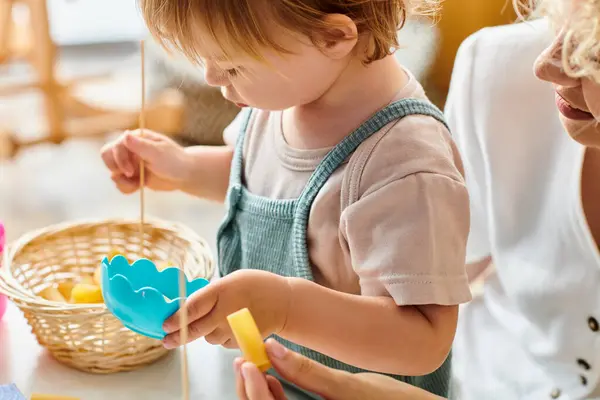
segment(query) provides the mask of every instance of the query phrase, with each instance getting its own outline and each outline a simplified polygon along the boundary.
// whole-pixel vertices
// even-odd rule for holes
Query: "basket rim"
[[[118,218],[88,218],[76,219],[50,225],[27,232],[12,242],[8,243],[2,256],[2,264],[0,264],[0,293],[5,295],[14,302],[17,307],[38,311],[92,311],[97,312],[101,315],[109,312],[105,304],[75,304],[50,301],[34,294],[19,283],[12,275],[11,265],[14,258],[25,246],[38,237],[52,233],[76,228],[83,225],[125,225],[140,224],[140,219],[120,217]],[[215,271],[214,262],[209,246],[205,239],[183,223],[159,218],[150,215],[145,217],[144,225],[163,229],[176,231],[186,240],[199,250],[204,249],[208,251],[209,264],[207,266],[207,274],[205,278],[210,280]]]

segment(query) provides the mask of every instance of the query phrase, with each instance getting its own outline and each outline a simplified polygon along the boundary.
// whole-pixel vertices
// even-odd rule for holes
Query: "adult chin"
[[[567,132],[575,141],[587,147],[600,148],[600,123],[595,120],[576,120],[570,119],[561,114],[560,117],[561,121]]]

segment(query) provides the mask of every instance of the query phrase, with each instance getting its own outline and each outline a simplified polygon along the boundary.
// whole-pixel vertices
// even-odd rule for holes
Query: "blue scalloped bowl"
[[[137,333],[155,339],[162,339],[166,334],[162,327],[164,321],[179,309],[179,268],[171,267],[159,271],[154,263],[147,259],[139,259],[130,265],[127,259],[123,255],[118,255],[109,260],[106,256],[102,261],[102,292],[107,309],[128,328]],[[186,297],[209,284],[208,280],[200,278],[189,281],[186,276]]]

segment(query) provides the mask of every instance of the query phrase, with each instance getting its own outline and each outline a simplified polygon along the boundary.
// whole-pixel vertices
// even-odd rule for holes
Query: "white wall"
[[[135,0],[47,0],[52,35],[57,44],[62,45],[83,44],[105,42],[134,41],[140,40],[144,34],[145,28]]]

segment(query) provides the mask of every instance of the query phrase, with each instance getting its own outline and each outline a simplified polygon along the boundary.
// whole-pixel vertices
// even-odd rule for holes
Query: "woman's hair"
[[[290,51],[282,47],[272,31],[273,22],[292,33],[302,34],[310,38],[314,44],[325,43],[340,39],[332,25],[324,19],[329,14],[342,14],[352,19],[357,27],[359,36],[368,37],[369,43],[364,59],[366,63],[381,59],[390,54],[398,47],[397,31],[404,25],[407,17],[414,15],[434,15],[440,0],[138,0],[145,21],[153,37],[167,50],[175,48],[194,61],[199,61],[198,40],[199,35],[204,35],[218,44],[226,58],[241,52],[258,60],[262,59],[261,50],[265,48],[285,53]]]
[[[600,0],[580,0],[575,9],[573,5],[573,0],[514,0],[516,12],[533,11],[536,15],[548,17],[555,29],[561,32],[562,43],[562,55],[564,70],[571,76],[580,78],[587,77],[600,83]]]

